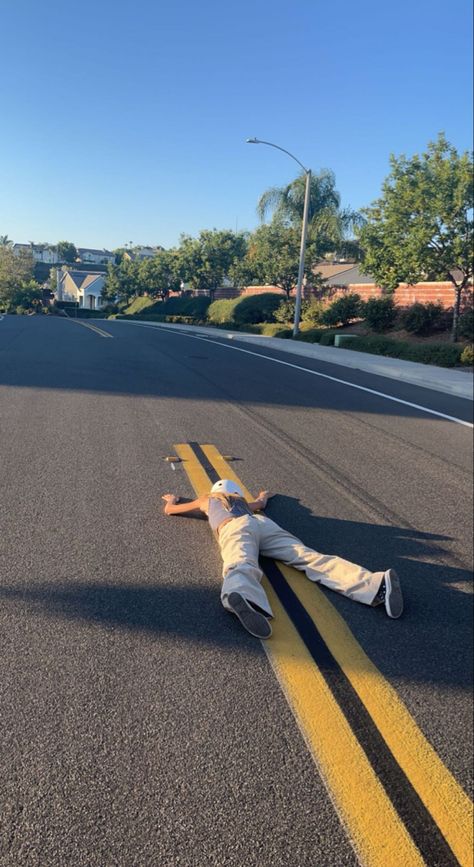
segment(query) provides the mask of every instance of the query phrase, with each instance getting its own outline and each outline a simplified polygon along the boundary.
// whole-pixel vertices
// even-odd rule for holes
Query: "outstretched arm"
[[[248,503],[248,505],[251,511],[254,512],[265,509],[268,500],[273,494],[268,491],[261,491],[255,501]]]
[[[178,505],[180,498],[172,494],[166,494],[161,497],[165,501],[164,512],[167,515],[185,514],[197,510],[205,511],[205,508],[208,497],[207,495],[198,498],[192,501]]]

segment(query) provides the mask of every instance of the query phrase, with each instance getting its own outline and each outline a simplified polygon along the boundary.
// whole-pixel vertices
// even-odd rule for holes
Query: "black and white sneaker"
[[[272,631],[271,625],[265,616],[254,609],[240,593],[236,592],[231,592],[227,598],[227,602],[233,613],[237,616],[244,627],[249,633],[258,638],[262,639],[266,639],[270,638]]]
[[[393,619],[399,618],[403,612],[403,598],[399,579],[397,574],[394,569],[389,569],[384,573],[384,577],[380,588],[376,598],[378,604],[383,603],[385,607],[388,616]]]

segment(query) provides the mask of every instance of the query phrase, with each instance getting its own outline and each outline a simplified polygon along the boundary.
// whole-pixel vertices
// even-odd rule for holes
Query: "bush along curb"
[[[460,363],[464,347],[456,344],[444,344],[430,343],[414,345],[404,341],[399,341],[388,338],[375,336],[353,337],[348,341],[341,334],[340,347],[342,348],[426,364],[431,364],[443,367],[453,367]]]
[[[454,367],[460,364],[472,365],[472,349],[463,345],[438,343],[412,344],[382,336],[363,336],[345,335],[339,331],[315,328],[301,331],[295,339],[300,342],[317,343],[322,346],[334,346],[334,337],[340,335],[339,348],[410,361],[444,367]],[[224,329],[284,339],[292,339],[292,329],[281,323],[252,323],[239,325],[234,322],[215,323],[182,315],[164,315],[140,313],[136,314],[117,314],[112,317],[117,319],[147,321],[210,327],[220,330]]]

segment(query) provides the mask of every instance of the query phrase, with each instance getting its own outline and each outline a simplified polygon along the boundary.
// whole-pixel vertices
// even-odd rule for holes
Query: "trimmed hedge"
[[[122,313],[129,315],[141,312],[147,308],[154,305],[154,299],[147,296],[139,296],[134,299],[131,304],[124,309]]]
[[[322,345],[330,345],[323,343],[323,337],[327,338],[329,335],[332,339],[332,342],[334,342],[334,335],[326,329],[307,328],[303,330],[300,330],[296,338],[297,340],[305,342],[314,343],[322,343]]]
[[[282,300],[280,294],[269,292],[258,295],[240,296],[234,299],[214,301],[208,308],[207,317],[211,324],[218,323],[239,324],[259,324],[263,322],[274,322],[274,315],[280,306]]]
[[[368,337],[354,337],[341,347],[353,350],[418,362],[426,364],[433,364],[444,367],[452,367],[459,363],[464,348],[456,344],[422,344],[414,345],[404,341],[393,340],[388,338],[366,336]]]
[[[206,318],[206,312],[212,300],[207,296],[197,296],[195,297],[176,297],[170,298],[165,301],[153,300],[151,305],[144,307],[143,315],[147,317],[152,314],[157,314],[161,316],[172,315],[182,315],[195,318],[201,320]]]

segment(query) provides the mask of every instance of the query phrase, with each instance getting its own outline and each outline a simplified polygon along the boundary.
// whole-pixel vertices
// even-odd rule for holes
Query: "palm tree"
[[[330,169],[323,169],[317,174],[312,174],[311,179],[308,224],[308,240],[317,242],[319,255],[328,252],[338,251],[348,243],[348,239],[362,222],[361,214],[349,208],[341,208],[340,196],[335,187],[335,175]],[[264,192],[257,205],[257,214],[263,222],[268,213],[273,213],[273,219],[288,225],[298,225],[302,222],[305,193],[306,176],[303,172],[285,187],[273,187]]]
[[[0,246],[7,247],[8,247],[12,246],[13,242],[12,240],[8,238],[8,235],[0,235]]]

